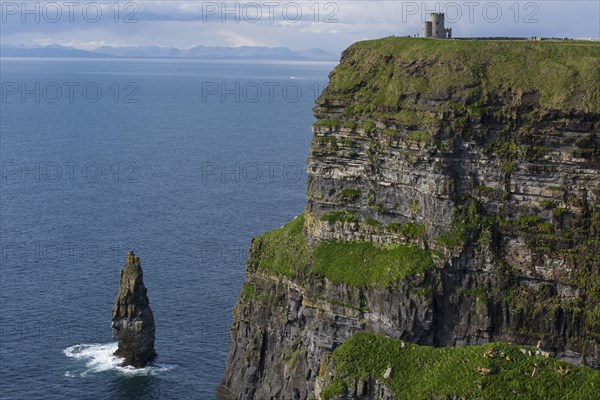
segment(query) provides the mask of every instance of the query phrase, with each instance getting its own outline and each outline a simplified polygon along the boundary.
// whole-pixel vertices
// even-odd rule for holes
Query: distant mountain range
[[[51,45],[43,47],[33,47],[17,46],[2,44],[0,47],[0,56],[3,57],[87,57],[92,57],[96,58],[103,57],[110,57],[110,56],[94,52],[56,45]]]
[[[1,44],[0,49],[0,57],[61,57],[100,58],[183,58],[206,59],[256,59],[279,60],[302,60],[325,61],[338,61],[339,57],[321,49],[311,49],[296,51],[283,47],[261,47],[257,46],[223,47],[198,46],[188,49],[181,49],[172,47],[150,46],[129,46],[119,47],[103,46],[91,51],[56,45],[41,46],[37,47],[19,46]]]

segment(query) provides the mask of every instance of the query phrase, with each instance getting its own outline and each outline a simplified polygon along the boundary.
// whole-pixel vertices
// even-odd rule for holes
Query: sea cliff
[[[578,399],[600,388],[600,356],[600,44],[587,42],[453,41],[391,38],[354,44],[344,52],[314,110],[313,136],[308,165],[307,204],[305,212],[282,228],[255,238],[250,247],[245,283],[234,311],[231,342],[225,372],[217,393],[219,399],[503,398],[494,384],[514,372],[514,392],[547,397],[552,392],[535,392],[536,386],[565,391]],[[445,384],[402,392],[410,380],[398,378],[409,372],[435,383],[437,379],[427,375],[444,359],[447,369],[461,375],[444,379]],[[558,378],[541,384],[520,381],[557,373]],[[405,349],[422,355],[400,364]],[[399,350],[381,352],[382,357],[369,357],[387,345]]]

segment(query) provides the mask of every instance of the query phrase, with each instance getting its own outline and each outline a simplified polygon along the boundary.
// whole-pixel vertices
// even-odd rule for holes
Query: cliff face
[[[356,332],[369,332],[421,345],[444,346],[473,345],[497,341],[536,345],[570,362],[600,367],[600,57],[600,45],[579,43],[477,42],[396,39],[357,43],[345,51],[316,107],[311,152],[308,164],[308,203],[304,214],[281,229],[255,239],[250,250],[246,280],[235,311],[227,367],[217,395],[219,399],[320,398],[322,389],[331,379],[331,353]],[[387,398],[388,388],[362,382],[363,398]]]
[[[112,328],[113,338],[118,340],[118,348],[114,354],[125,359],[121,365],[141,368],[145,366],[156,357],[154,346],[155,338],[155,324],[143,280],[143,274],[139,258],[131,251],[126,258],[126,263],[120,274],[120,280],[119,291],[116,297],[112,313]]]

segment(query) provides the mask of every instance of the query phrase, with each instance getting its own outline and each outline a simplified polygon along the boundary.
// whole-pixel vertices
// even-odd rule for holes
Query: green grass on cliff
[[[387,286],[403,278],[423,271],[434,266],[430,253],[416,246],[399,244],[391,245],[379,245],[369,242],[340,242],[334,241],[309,245],[303,235],[304,217],[299,216],[281,228],[264,234],[254,240],[249,262],[257,265],[259,269],[270,271],[289,277],[294,277],[303,272],[324,276],[331,281],[361,287],[372,285]]]
[[[416,246],[399,244],[382,246],[367,242],[331,242],[319,245],[314,252],[314,263],[311,268],[311,272],[323,275],[333,282],[343,283],[359,287],[369,284],[376,284],[382,286],[387,286],[401,279],[424,271],[434,265],[430,253]]]
[[[436,348],[405,343],[402,348],[401,341],[367,333],[356,333],[335,350],[332,357],[335,367],[335,387],[338,392],[344,385],[340,385],[340,379],[351,385],[354,380],[372,377],[386,385],[398,399],[445,399],[449,398],[488,399],[597,399],[600,392],[600,372],[587,367],[577,367],[554,359],[535,354],[535,348],[501,343],[493,343],[476,346],[465,346],[450,348]],[[389,380],[382,377],[388,366],[392,369]],[[533,355],[523,354],[520,349],[530,350]]]
[[[265,233],[255,238],[251,251],[250,257],[248,262],[257,264],[259,269],[271,271],[291,278],[308,267],[311,261],[311,255],[306,241],[303,234],[304,220],[304,216],[298,216],[279,229]]]
[[[538,93],[541,108],[569,111],[600,112],[600,43],[594,42],[556,41],[489,41],[427,40],[412,38],[387,38],[355,43],[344,52],[341,62],[330,75],[330,82],[321,99],[350,100],[354,111],[361,111],[367,114],[381,111],[396,112],[399,120],[407,119],[402,114],[404,100],[423,95],[436,97],[450,95],[451,102],[462,103],[469,98],[475,108],[491,97],[515,99],[526,93]],[[418,125],[406,121],[408,125]]]

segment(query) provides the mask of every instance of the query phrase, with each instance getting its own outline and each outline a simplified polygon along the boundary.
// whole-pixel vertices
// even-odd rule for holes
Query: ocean
[[[314,101],[326,83],[333,62],[215,61],[152,59],[5,59],[1,59],[0,140],[1,177],[0,196],[0,241],[2,246],[0,274],[0,399],[213,399],[224,368],[233,308],[243,281],[246,252],[252,236],[277,228],[303,211],[305,205],[306,169]],[[119,360],[111,355],[116,346],[111,336],[111,311],[125,255],[131,249],[139,256],[156,324],[156,350],[159,355],[154,365],[138,370],[119,367]]]

